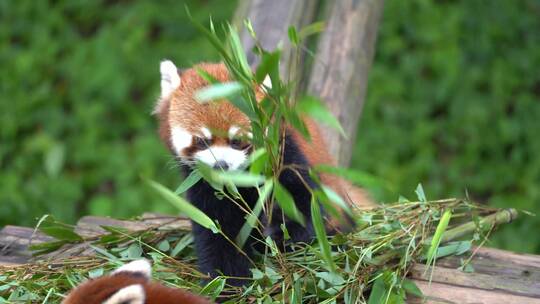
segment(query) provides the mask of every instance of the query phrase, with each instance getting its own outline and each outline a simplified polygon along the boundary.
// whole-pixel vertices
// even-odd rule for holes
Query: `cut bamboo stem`
[[[504,209],[488,216],[484,217],[479,220],[478,224],[472,221],[468,222],[446,231],[441,238],[441,244],[452,241],[471,233],[477,229],[477,225],[481,225],[480,229],[490,229],[494,226],[502,224],[509,223],[518,217],[517,209],[509,208],[508,209]],[[399,251],[395,250],[376,257],[367,263],[377,266],[385,264],[399,255]],[[432,237],[423,240],[422,245],[430,246]]]

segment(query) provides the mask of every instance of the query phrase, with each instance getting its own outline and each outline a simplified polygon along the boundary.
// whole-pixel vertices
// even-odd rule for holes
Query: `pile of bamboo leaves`
[[[128,261],[143,257],[153,261],[154,279],[171,286],[183,288],[215,298],[221,293],[233,294],[229,303],[403,303],[408,296],[421,294],[413,282],[406,278],[409,268],[415,263],[420,262],[433,265],[438,258],[451,255],[463,255],[465,263],[461,266],[466,269],[473,243],[483,243],[496,225],[511,221],[517,215],[514,209],[497,210],[487,209],[456,198],[436,201],[402,202],[359,213],[356,218],[359,228],[350,234],[328,237],[328,243],[331,247],[330,260],[323,258],[324,253],[318,243],[298,246],[295,251],[284,253],[280,252],[274,242],[267,238],[268,253],[255,255],[250,284],[241,289],[227,286],[224,277],[219,277],[204,286],[199,283],[207,278],[196,270],[196,259],[193,247],[193,239],[189,231],[182,231],[158,226],[134,233],[121,228],[107,227],[107,232],[100,236],[74,241],[70,235],[64,232],[69,229],[68,225],[49,220],[44,231],[70,244],[86,243],[95,250],[96,255],[87,257],[73,257],[63,260],[37,262],[28,265],[0,267],[0,303],[18,303],[22,301],[48,303],[58,303],[66,292],[86,279],[100,276]]]

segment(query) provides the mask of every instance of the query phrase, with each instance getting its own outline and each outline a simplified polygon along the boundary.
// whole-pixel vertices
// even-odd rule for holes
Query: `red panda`
[[[142,259],[128,263],[116,270],[110,275],[90,280],[73,289],[62,302],[62,304],[209,304],[212,302],[203,297],[193,294],[181,289],[167,287],[157,283],[150,282],[151,274],[151,266],[146,260]]]
[[[161,78],[161,95],[154,112],[158,116],[160,124],[159,131],[162,140],[182,165],[185,174],[189,174],[197,161],[201,161],[212,167],[227,170],[240,170],[244,168],[251,152],[251,144],[244,139],[250,137],[250,122],[247,116],[227,101],[200,103],[195,98],[195,93],[209,84],[198,74],[197,69],[203,70],[220,82],[231,81],[226,65],[219,63],[202,63],[180,73],[171,61],[163,61],[160,66]],[[307,222],[305,227],[279,214],[269,221],[263,217],[260,221],[266,224],[265,234],[269,235],[279,244],[312,241],[314,234],[311,218],[311,192],[306,187],[314,188],[318,186],[308,174],[308,168],[321,164],[333,165],[334,162],[325,147],[324,141],[315,122],[308,118],[304,118],[311,138],[310,143],[292,127],[286,127],[284,144],[283,163],[300,168],[300,177],[291,170],[283,170],[278,180],[291,194],[299,211],[303,214]],[[250,255],[264,237],[255,231],[243,249],[247,256],[242,254],[222,236],[193,223],[193,232],[200,271],[213,277],[222,274],[233,278],[227,281],[233,285],[241,285],[245,283],[243,278],[250,277]],[[214,190],[202,179],[187,191],[187,198],[198,208],[204,212],[211,218],[218,221],[222,230],[233,241],[244,223],[245,214],[235,203],[216,198]],[[364,208],[372,206],[371,202],[363,192],[335,176],[321,173],[320,180],[343,197]],[[252,209],[258,197],[257,190],[250,188],[240,188],[239,192]],[[328,219],[328,231],[335,230],[346,220],[340,219]],[[264,90],[256,87],[255,92],[259,100],[263,98]],[[285,241],[282,229],[284,224],[291,239]]]

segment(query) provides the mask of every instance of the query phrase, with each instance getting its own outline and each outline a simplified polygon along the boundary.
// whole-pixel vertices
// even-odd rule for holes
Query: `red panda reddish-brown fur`
[[[170,140],[171,132],[170,127],[172,122],[180,122],[192,132],[196,132],[203,126],[220,130],[228,130],[232,124],[248,128],[250,123],[245,114],[228,102],[220,102],[202,105],[194,97],[195,93],[203,87],[208,86],[208,82],[199,75],[197,69],[203,70],[220,82],[226,82],[231,80],[226,66],[222,63],[200,63],[180,74],[181,82],[180,87],[172,93],[170,97],[162,100],[156,110],[160,123],[160,136],[164,143],[172,150]],[[335,161],[329,153],[318,126],[314,121],[306,117],[304,121],[310,134],[311,140],[307,141],[301,134],[292,128],[290,130],[297,144],[309,162],[311,166],[323,165],[335,165]],[[367,209],[375,206],[365,191],[353,185],[340,177],[323,172],[320,177],[323,183],[328,186],[352,205],[360,209]],[[261,89],[256,88],[257,99],[261,100],[264,94]]]
[[[148,278],[141,274],[126,271],[90,280],[82,284],[70,292],[62,304],[101,304],[108,300],[123,288],[135,285],[140,285],[144,292],[144,304],[208,304],[212,302],[205,298],[191,293],[181,289],[168,287],[162,285],[154,282],[150,282]],[[125,303],[131,304],[126,301]]]

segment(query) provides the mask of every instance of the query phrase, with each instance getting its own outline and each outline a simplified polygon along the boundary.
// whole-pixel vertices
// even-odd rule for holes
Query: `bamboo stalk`
[[[498,225],[512,222],[513,220],[517,218],[518,214],[517,210],[512,208],[503,209],[495,213],[480,219],[479,223],[483,229],[487,228],[488,229],[495,225]],[[472,232],[476,229],[477,225],[476,223],[471,221],[451,229],[447,230],[443,235],[441,239],[441,243],[451,241],[463,236]],[[432,236],[424,241],[424,244],[430,244]]]
[[[483,229],[488,229],[494,226],[511,222],[512,221],[517,218],[518,214],[517,210],[513,208],[507,208],[485,217],[481,218],[479,222]],[[442,235],[441,244],[458,239],[459,238],[475,231],[477,224],[471,221],[448,230]],[[395,251],[388,252],[374,258],[370,261],[368,261],[369,264],[377,266],[382,265],[393,259],[399,255],[399,251],[395,250]],[[430,245],[432,237],[429,237],[421,243],[425,245]]]

